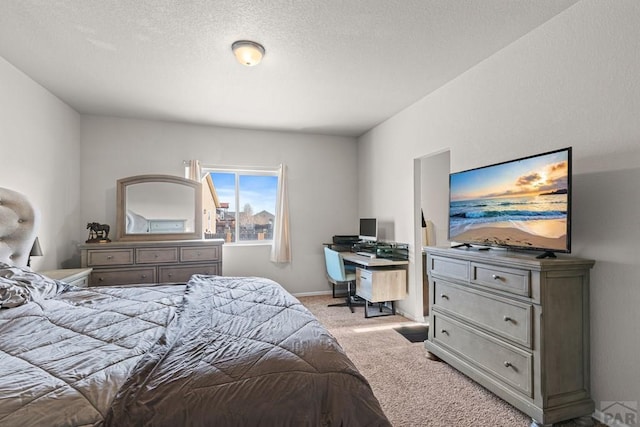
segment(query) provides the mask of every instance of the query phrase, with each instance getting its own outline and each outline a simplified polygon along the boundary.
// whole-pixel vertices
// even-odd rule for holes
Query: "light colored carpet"
[[[414,323],[399,315],[364,319],[364,307],[356,307],[356,313],[351,313],[347,307],[327,307],[327,304],[338,302],[330,296],[299,297],[300,301],[326,326],[361,372],[368,380],[385,413],[394,427],[461,426],[530,426],[530,418],[474,382],[445,363],[428,359],[423,343],[412,343],[394,330],[394,326]],[[563,427],[573,426],[573,423],[562,423]]]

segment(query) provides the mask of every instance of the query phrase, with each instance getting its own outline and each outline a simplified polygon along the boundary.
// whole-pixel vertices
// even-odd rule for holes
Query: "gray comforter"
[[[310,312],[277,284],[267,279],[194,276],[186,286],[72,289],[51,299],[0,311],[0,425],[34,425],[179,426],[183,425],[220,426],[389,426],[388,422],[369,386],[335,340]]]
[[[75,288],[49,299],[38,298],[18,307],[0,310],[0,426],[64,426],[93,425],[101,422],[109,409],[115,396],[141,358],[164,333],[166,325],[174,318],[176,307],[182,302],[185,286],[160,286],[151,288]]]

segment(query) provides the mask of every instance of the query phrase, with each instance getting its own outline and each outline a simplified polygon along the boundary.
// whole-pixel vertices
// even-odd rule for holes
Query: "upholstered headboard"
[[[24,195],[15,191],[0,187],[0,261],[12,265],[23,267],[27,265],[29,254],[35,240],[40,217],[39,213]]]

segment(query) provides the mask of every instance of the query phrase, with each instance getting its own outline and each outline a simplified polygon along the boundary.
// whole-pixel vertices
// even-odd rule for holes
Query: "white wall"
[[[264,276],[276,280],[294,294],[330,291],[325,276],[322,242],[330,241],[334,234],[357,234],[357,177],[355,169],[357,162],[356,140],[352,138],[276,132],[255,131],[151,121],[92,116],[82,116],[82,165],[81,212],[83,222],[102,222],[115,226],[116,180],[127,176],[151,173],[184,176],[183,160],[197,159],[206,165],[263,166],[275,167],[281,163],[287,164],[293,261],[290,265],[276,265],[269,261],[270,246],[237,246],[225,245],[223,249],[223,271],[225,275]]]
[[[583,0],[548,22],[371,131],[359,139],[359,213],[395,219],[396,241],[414,241],[413,159],[450,148],[452,170],[456,171],[573,145],[574,174],[573,213],[573,255],[597,260],[591,278],[592,395],[599,409],[603,401],[630,401],[640,405],[640,382],[637,375],[640,350],[637,329],[640,322],[640,289],[638,278],[640,259],[640,133],[640,3],[632,0],[607,1]],[[420,277],[410,273],[409,298],[400,304],[400,309],[418,317],[413,299],[417,297]]]
[[[79,191],[80,185],[80,117],[76,112],[9,63],[0,56],[0,186],[24,193],[41,212],[41,222],[38,234],[44,257],[33,257],[31,267],[36,270],[54,269],[67,262],[74,254],[74,240],[82,236],[80,217]]]

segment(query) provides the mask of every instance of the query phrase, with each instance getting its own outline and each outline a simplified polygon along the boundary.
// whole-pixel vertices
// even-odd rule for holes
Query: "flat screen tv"
[[[571,184],[572,168],[571,147],[534,155],[509,161],[449,174],[449,225],[448,236],[450,241],[466,246],[478,245],[484,248],[499,247],[542,251],[539,257],[554,256],[555,252],[570,253],[571,221]]]
[[[361,218],[359,224],[359,239],[365,241],[373,241],[373,242],[377,241],[377,218]]]

